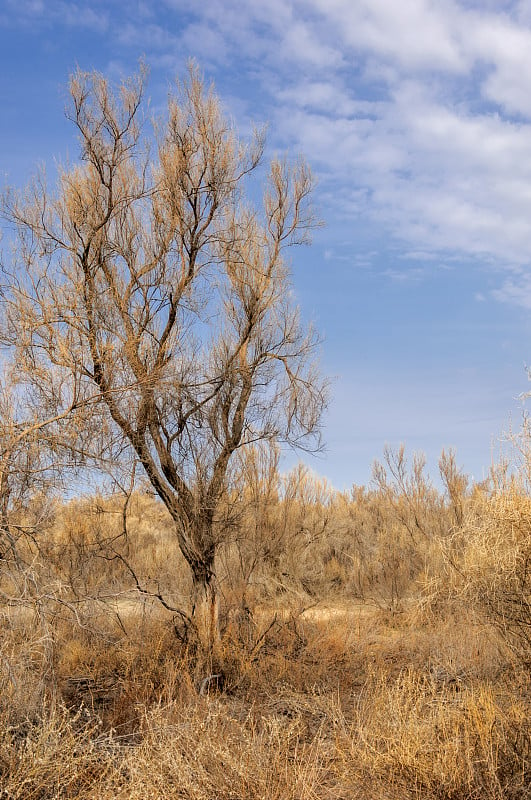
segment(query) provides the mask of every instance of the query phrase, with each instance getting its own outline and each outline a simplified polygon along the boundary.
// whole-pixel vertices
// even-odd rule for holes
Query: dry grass
[[[5,797],[21,800],[115,798],[138,800],[291,798],[298,800],[444,798],[455,800],[529,798],[531,743],[531,688],[525,673],[505,661],[489,635],[464,616],[460,624],[421,629],[372,609],[360,614],[317,614],[287,615],[270,628],[256,652],[239,643],[235,629],[227,633],[218,659],[225,680],[222,688],[213,682],[203,694],[200,686],[207,666],[198,655],[185,652],[166,624],[153,613],[134,637],[102,636],[63,626],[55,643],[56,699],[38,691],[38,659],[34,666],[35,698],[31,711],[4,670],[1,688],[10,695],[4,704],[0,748],[0,778]],[[478,648],[487,648],[483,659],[477,659]]]
[[[141,494],[131,499],[126,535],[113,501],[82,501],[59,509],[38,545],[27,542],[22,571],[12,575],[4,563],[0,586],[4,594],[0,624],[0,797],[21,800],[210,800],[270,798],[304,800],[518,800],[531,797],[531,683],[529,668],[529,556],[531,505],[526,493],[513,487],[490,492],[478,488],[444,502],[416,476],[417,483],[374,491],[356,490],[349,496],[291,498],[285,508],[277,498],[259,511],[269,527],[278,525],[273,552],[267,551],[267,536],[253,544],[252,536],[233,540],[220,555],[223,594],[222,641],[212,660],[182,635],[181,621],[150,598],[131,591],[131,574],[115,553],[125,556],[152,589],[186,609],[187,580],[167,518],[156,503]]]
[[[529,776],[528,753],[530,730],[524,730],[526,709],[523,705],[514,706],[510,702],[504,708],[504,698],[497,697],[492,687],[483,683],[468,685],[455,681],[454,677],[427,675],[408,668],[391,682],[387,673],[379,671],[370,677],[360,696],[355,714],[338,749],[342,752],[341,783],[351,787],[353,797],[499,798],[527,796]],[[522,752],[520,745],[522,735],[527,739]]]

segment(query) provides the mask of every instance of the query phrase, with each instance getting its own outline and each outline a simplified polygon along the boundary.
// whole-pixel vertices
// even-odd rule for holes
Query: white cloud
[[[522,27],[505,15],[482,15],[478,13],[474,17],[474,22],[465,40],[473,56],[487,65],[487,74],[482,86],[483,95],[507,111],[527,116],[531,116],[531,99],[529,91],[531,76],[531,29]]]
[[[519,278],[513,278],[506,280],[500,288],[492,291],[492,295],[496,300],[519,306],[529,310],[531,309],[531,277],[527,276],[522,276]]]
[[[13,27],[19,25],[43,25],[49,27],[55,24],[61,24],[71,28],[78,28],[103,32],[107,30],[109,22],[106,4],[99,2],[72,3],[64,0],[16,0],[5,0],[6,14],[1,17],[1,24],[6,27]]]
[[[404,18],[410,25],[416,20],[418,38],[429,44],[432,31],[439,30],[446,44],[430,57],[430,45],[412,59],[407,40],[399,31],[393,39],[384,13],[390,3],[350,3],[334,0],[329,15],[331,25],[346,30],[344,38],[352,45],[351,28],[357,31],[359,51],[371,51],[371,61],[350,78],[344,70],[327,73],[326,79],[294,78],[276,91],[279,102],[273,127],[318,165],[326,189],[332,183],[336,189],[327,193],[327,200],[340,199],[343,213],[366,213],[412,247],[478,258],[507,267],[531,261],[531,123],[524,117],[531,93],[525,91],[527,69],[531,67],[531,30],[520,30],[516,21],[448,3],[411,2],[405,6]],[[360,33],[359,15],[373,26],[382,21],[378,37]],[[370,80],[376,75],[383,81],[376,100],[371,100]],[[388,67],[373,69],[376,52],[390,61]],[[453,72],[467,65],[467,72],[457,80]],[[518,121],[506,115],[506,111],[522,114]],[[484,104],[484,99],[498,103],[498,110]],[[442,51],[455,54],[450,58],[441,58]],[[520,69],[519,82],[512,78]]]
[[[475,258],[512,271],[531,262],[531,13],[529,3],[492,0],[286,0],[206,0],[194,6],[184,0],[159,0],[147,8],[144,1],[128,6],[128,22],[110,33],[121,47],[144,53],[152,64],[176,71],[180,61],[193,54],[214,78],[228,66],[257,88],[256,96],[241,97],[235,113],[270,119],[271,146],[304,152],[319,177],[321,203],[338,217],[352,221],[352,226],[375,221],[402,244],[402,253],[425,251],[435,258]],[[54,19],[63,9],[67,25],[106,26],[117,7],[99,2],[70,4],[60,0],[50,0],[45,10]],[[42,0],[7,0],[9,7],[32,19],[44,16]],[[517,289],[507,285],[504,296],[516,300]]]
[[[413,269],[402,270],[390,268],[384,271],[383,274],[394,282],[405,283],[415,282],[421,279],[425,276],[426,272],[425,268],[418,267]]]
[[[355,198],[356,209],[376,218],[415,248],[449,251],[453,249],[470,256],[495,257],[505,262],[525,263],[531,250],[531,125],[506,122],[498,116],[472,114],[462,110],[437,104],[417,87],[407,84],[396,91],[391,101],[357,113],[354,102],[350,104],[351,115],[318,113],[314,110],[316,102],[323,101],[326,109],[332,106],[333,88],[306,84],[282,96],[298,108],[287,113],[282,106],[277,114],[275,127],[281,127],[289,140],[293,138],[325,177],[325,186],[333,183],[337,189],[330,197],[340,197],[344,208],[345,193]],[[338,94],[338,109],[348,112],[349,106],[342,90]]]
[[[380,55],[409,68],[440,68],[461,73],[466,67],[466,62],[452,21],[458,10],[452,2],[440,3],[424,0],[403,0],[399,3],[394,0],[359,0],[353,3],[348,0],[313,0],[313,6],[321,12],[326,20],[333,25],[335,33],[340,36],[345,46]]]

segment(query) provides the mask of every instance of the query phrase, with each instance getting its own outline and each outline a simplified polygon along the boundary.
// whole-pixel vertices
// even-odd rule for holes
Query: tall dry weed
[[[520,661],[531,668],[531,498],[515,485],[485,500],[481,515],[463,529],[463,550],[456,567],[458,584],[462,585],[463,599],[473,603],[496,628],[504,641]]]
[[[529,754],[531,731],[527,722],[523,732],[522,724],[528,709],[523,703],[504,707],[488,685],[461,687],[441,684],[434,678],[407,668],[399,677],[391,681],[385,673],[377,672],[370,677],[359,699],[354,717],[340,739],[338,748],[342,755],[340,783],[351,787],[352,797],[366,800],[380,798],[451,798],[455,800],[494,798],[521,798],[531,796]]]

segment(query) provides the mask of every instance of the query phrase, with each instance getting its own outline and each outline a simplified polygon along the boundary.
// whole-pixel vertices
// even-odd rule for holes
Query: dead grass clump
[[[0,615],[0,719],[7,725],[16,725],[28,719],[38,719],[44,703],[53,699],[56,694],[56,678],[54,666],[54,647],[53,634],[46,622],[31,610],[25,607],[16,609],[4,609],[4,613]]]
[[[359,699],[356,713],[338,743],[340,783],[351,788],[353,798],[373,799],[442,798],[457,800],[522,798],[531,796],[529,755],[531,744],[531,728],[526,720],[530,709],[523,702],[504,705],[487,684],[460,688],[453,685],[443,685],[409,668],[392,682],[386,673],[374,672]]]
[[[366,676],[363,650],[356,641],[357,630],[347,616],[334,619],[332,624],[326,620],[315,620],[300,614],[292,613],[269,624],[259,646],[249,651],[228,642],[226,644],[228,659],[224,662],[234,664],[239,656],[239,678],[237,671],[227,674],[226,690],[246,697],[249,702],[259,701],[268,704],[271,697],[286,687],[297,693],[308,693],[313,696],[317,687],[320,693],[349,694],[354,688],[362,685]]]
[[[322,795],[327,760],[320,735],[307,743],[301,741],[299,717],[276,714],[258,719],[250,712],[242,720],[238,705],[232,714],[230,704],[212,699],[204,699],[183,708],[174,706],[158,710],[146,717],[143,743],[125,756],[124,765],[127,772],[128,786],[117,797],[138,800],[148,797],[152,800],[211,800],[214,796],[218,800],[313,800]]]
[[[105,738],[93,724],[85,719],[82,709],[73,719],[64,709],[45,709],[40,718],[32,722],[28,721],[15,726],[7,724],[6,720],[2,721],[0,737],[0,784],[2,788],[2,796],[14,800],[89,800],[96,797],[105,797],[100,792],[115,768],[112,750],[107,747]]]
[[[95,719],[99,720],[103,731],[116,730],[122,735],[137,736],[146,710],[161,703],[186,700],[196,693],[193,681],[193,659],[177,640],[170,625],[154,616],[136,636],[108,638],[98,637],[90,632],[72,629],[70,639],[65,629],[58,645],[57,672],[61,697],[69,709],[75,714],[82,707]]]

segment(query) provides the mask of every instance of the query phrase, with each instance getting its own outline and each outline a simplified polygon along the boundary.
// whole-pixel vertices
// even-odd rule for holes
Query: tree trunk
[[[211,660],[215,660],[216,655],[220,642],[219,615],[219,598],[217,582],[213,566],[213,559],[192,564],[193,582],[193,596],[192,616],[196,628],[200,643],[206,653]]]

